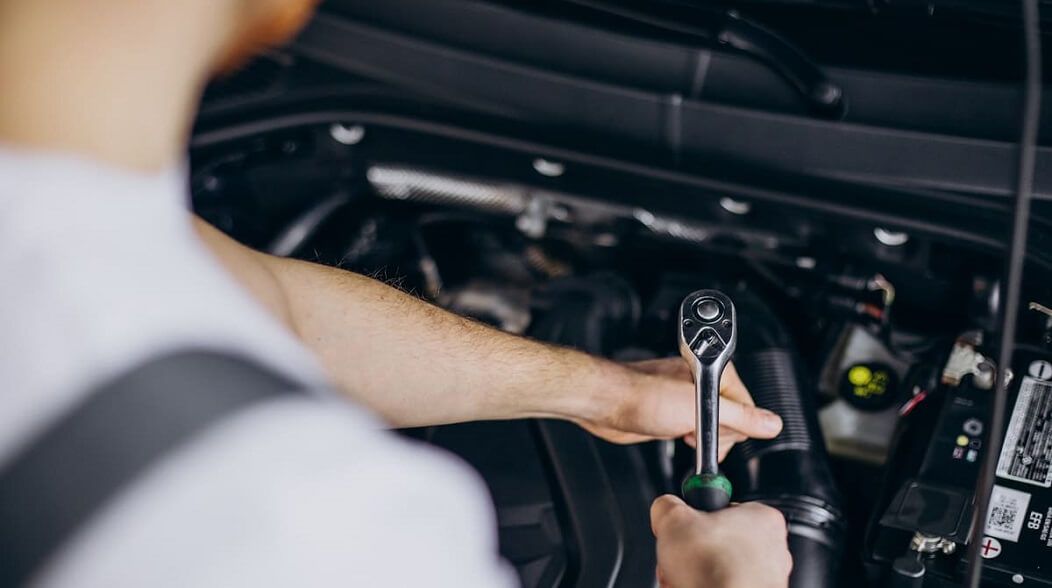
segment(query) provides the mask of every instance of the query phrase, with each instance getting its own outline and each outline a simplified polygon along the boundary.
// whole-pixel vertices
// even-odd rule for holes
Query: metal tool
[[[680,307],[679,322],[679,347],[681,355],[689,364],[695,382],[696,436],[696,459],[694,473],[686,478],[682,487],[683,498],[692,506],[703,511],[717,511],[729,503],[732,491],[731,483],[718,470],[719,387],[721,375],[735,348],[737,340],[735,308],[731,300],[721,292],[714,290],[699,290],[687,296]]]

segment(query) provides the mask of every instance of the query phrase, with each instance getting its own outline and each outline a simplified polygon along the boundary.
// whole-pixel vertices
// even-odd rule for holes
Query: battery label
[[[990,504],[985,531],[986,535],[1014,542],[1018,542],[1020,534],[1024,526],[1031,495],[1027,493],[995,485],[991,493]]]
[[[1005,438],[997,468],[997,475],[1002,478],[1036,485],[1046,488],[1052,487],[1052,383],[1028,376],[1023,378]]]

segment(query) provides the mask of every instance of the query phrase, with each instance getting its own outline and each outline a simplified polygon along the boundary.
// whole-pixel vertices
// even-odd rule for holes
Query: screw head
[[[533,159],[532,165],[536,172],[547,177],[557,177],[562,176],[565,172],[565,165],[559,162],[549,160],[542,158]]]
[[[814,257],[803,256],[802,257],[798,257],[795,261],[796,266],[802,269],[814,269],[817,265],[817,261]]]
[[[344,145],[354,145],[359,143],[364,138],[365,132],[365,128],[360,125],[347,126],[340,123],[335,123],[330,126],[329,132],[332,138],[337,142]]]
[[[721,208],[730,213],[736,215],[747,215],[751,210],[751,203],[727,197],[722,197],[719,201]]]
[[[873,228],[873,234],[877,241],[886,246],[891,247],[898,247],[906,244],[910,238],[908,234],[903,232],[889,230],[881,227]]]

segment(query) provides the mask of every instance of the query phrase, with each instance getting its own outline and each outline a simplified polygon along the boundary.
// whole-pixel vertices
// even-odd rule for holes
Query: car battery
[[[1025,585],[1052,586],[1052,356],[1034,351],[1017,353],[1010,392],[1004,440],[997,463],[995,484],[993,488],[983,534],[977,538],[980,542],[979,553],[984,559],[984,577],[1011,585]]]
[[[983,557],[983,586],[1052,586],[1052,355],[1045,350],[1021,348],[1016,354],[1008,398],[1004,443],[998,455],[995,484],[981,534],[973,526],[974,490],[981,464],[990,444],[988,419],[993,398],[992,382],[979,386],[971,376],[948,383],[944,374],[939,404],[923,403],[916,422],[900,437],[889,471],[885,508],[868,533],[866,558],[880,569],[888,570],[893,560],[907,552],[911,537],[922,536],[937,539],[945,549],[924,559],[926,571],[922,586],[958,586],[963,579],[968,560],[963,545],[973,540],[980,541],[978,553]],[[878,585],[888,578],[875,572]],[[926,447],[922,454],[915,452],[917,446]]]

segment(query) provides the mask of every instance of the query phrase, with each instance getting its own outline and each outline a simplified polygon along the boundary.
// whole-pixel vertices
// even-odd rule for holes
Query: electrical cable
[[[1009,253],[1002,299],[1005,304],[1003,312],[996,386],[989,429],[988,448],[984,456],[976,490],[975,521],[968,549],[968,566],[965,586],[979,588],[983,563],[979,550],[985,526],[1004,430],[1008,396],[1008,378],[1014,347],[1027,242],[1029,214],[1033,188],[1042,85],[1041,43],[1038,0],[1022,0],[1022,9],[1025,49],[1025,78],[1021,132],[1019,148],[1017,188]]]

